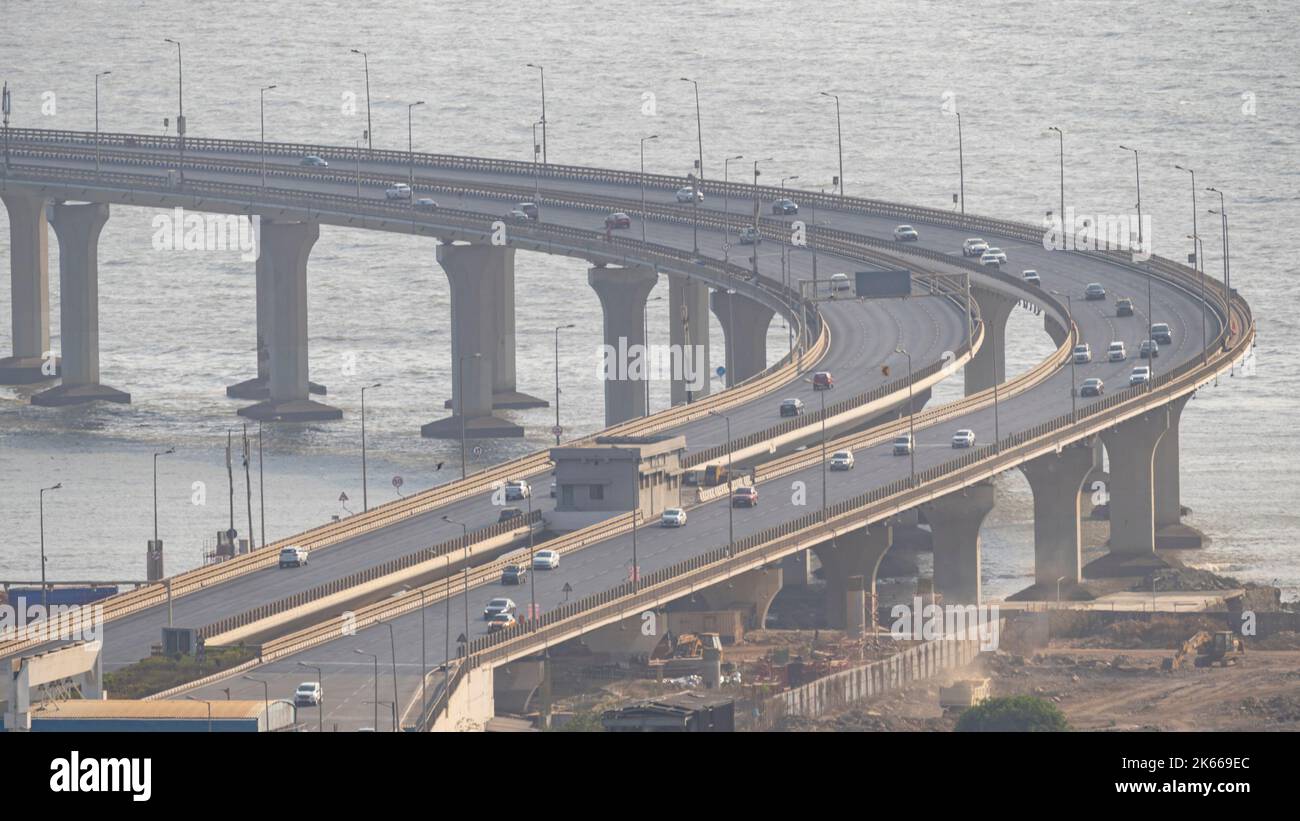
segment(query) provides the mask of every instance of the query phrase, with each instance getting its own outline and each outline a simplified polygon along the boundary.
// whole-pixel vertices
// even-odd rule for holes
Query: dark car
[[[1101,396],[1104,391],[1104,384],[1102,380],[1098,378],[1088,378],[1082,384],[1079,392],[1082,397],[1095,396]]]
[[[1173,345],[1172,332],[1170,326],[1166,323],[1153,323],[1150,329],[1150,338],[1154,340],[1161,345]]]
[[[732,492],[732,507],[756,507],[758,500],[758,492],[756,488],[752,487],[741,487]]]
[[[631,222],[630,216],[622,212],[615,212],[607,216],[605,220],[605,227],[608,229],[623,229],[630,228]]]
[[[518,204],[517,209],[522,212],[531,220],[536,221],[539,217],[539,212],[537,204],[530,202],[523,202]]]
[[[1090,301],[1095,300],[1101,300],[1106,298],[1106,292],[1103,286],[1099,283],[1089,283],[1084,290],[1085,299]]]
[[[498,523],[505,522],[524,515],[521,509],[513,507],[508,507],[501,510],[499,514]]]
[[[779,409],[779,413],[781,417],[792,416],[797,416],[803,413],[804,409],[804,404],[799,398],[790,398],[782,401]]]
[[[503,569],[501,583],[505,585],[521,585],[527,582],[527,569],[519,565],[510,565]]]
[[[1128,298],[1119,298],[1116,303],[1116,313],[1117,317],[1128,317],[1134,315],[1134,305],[1132,299]]]
[[[776,215],[792,215],[798,213],[799,207],[795,202],[787,198],[783,198],[772,204],[772,213]]]
[[[814,373],[812,379],[812,383],[814,390],[828,390],[834,388],[834,381],[832,375],[829,371],[820,371]]]
[[[1142,359],[1149,359],[1159,357],[1159,343],[1150,339],[1142,341],[1139,350],[1139,357]]]

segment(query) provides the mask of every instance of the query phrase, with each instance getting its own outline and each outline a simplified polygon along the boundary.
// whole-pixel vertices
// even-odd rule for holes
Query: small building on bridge
[[[659,516],[664,509],[680,506],[681,460],[686,448],[685,436],[622,436],[598,437],[593,445],[552,448],[549,455],[555,465],[556,505],[551,527],[560,530],[571,530],[636,508],[646,520]]]

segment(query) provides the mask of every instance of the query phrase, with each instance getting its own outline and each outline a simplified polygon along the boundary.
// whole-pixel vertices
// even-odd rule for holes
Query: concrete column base
[[[308,399],[269,400],[237,410],[238,415],[258,421],[277,422],[293,422],[328,421],[341,419],[343,414],[340,409]]]
[[[518,410],[550,407],[550,401],[517,391],[501,392],[494,391],[492,395],[492,410]],[[450,398],[444,401],[444,408],[451,410],[454,406],[454,400]]]
[[[19,385],[32,384],[55,379],[61,375],[61,358],[54,357],[55,374],[51,375],[44,373],[46,361],[43,357],[13,357],[0,358],[0,385]]]
[[[49,407],[60,407],[102,401],[129,404],[131,400],[130,394],[110,387],[98,384],[81,385],[59,385],[33,395],[30,400],[33,405]]]
[[[994,505],[994,488],[992,482],[977,484],[924,505],[923,511],[932,531],[934,547],[934,572],[935,586],[944,599],[944,604],[981,604],[981,543],[979,532],[983,521]]]
[[[269,378],[256,377],[226,387],[226,395],[231,398],[250,400],[262,400],[270,398]],[[327,388],[320,384],[309,381],[308,386],[309,393],[313,395],[327,395]]]
[[[867,593],[867,609],[874,615],[876,608],[876,577],[883,557],[893,544],[892,528],[883,524],[875,524],[870,527],[839,536],[813,548],[823,568],[826,585],[826,597],[825,601],[827,626],[833,629],[845,629],[849,624],[846,611],[847,596],[851,577],[863,577]]]
[[[1155,539],[1157,550],[1186,550],[1203,548],[1210,540],[1198,529],[1182,523],[1157,527]]]
[[[519,438],[525,435],[524,427],[492,415],[480,415],[466,418],[464,435],[468,439],[509,438]],[[454,415],[425,424],[421,428],[421,435],[427,438],[460,440],[462,434],[460,417]]]

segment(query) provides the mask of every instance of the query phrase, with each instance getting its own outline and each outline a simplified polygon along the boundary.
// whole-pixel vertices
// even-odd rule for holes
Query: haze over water
[[[101,129],[160,133],[176,112],[175,38],[184,41],[185,105],[190,137],[258,138],[258,89],[265,85],[267,139],[352,145],[366,128],[362,63],[351,47],[369,51],[375,147],[405,148],[407,103],[425,99],[413,122],[416,149],[528,160],[540,103],[534,62],[546,66],[549,161],[635,169],[640,136],[660,134],[646,149],[647,171],[686,174],[697,152],[694,99],[684,76],[700,80],[706,177],[721,177],[724,156],[768,157],[766,181],[799,174],[789,185],[815,187],[838,173],[834,105],[818,91],[841,94],[847,193],[946,208],[958,186],[956,122],[942,107],[951,94],[962,111],[968,212],[1036,222],[1059,202],[1056,125],[1066,132],[1066,199],[1080,213],[1127,213],[1135,203],[1130,145],[1142,150],[1142,209],[1151,216],[1155,253],[1185,259],[1193,226],[1189,179],[1174,163],[1196,168],[1198,184],[1226,191],[1233,235],[1233,283],[1251,303],[1260,326],[1257,374],[1202,391],[1182,415],[1182,499],[1212,545],[1185,559],[1228,575],[1300,589],[1293,422],[1299,378],[1289,340],[1296,338],[1297,108],[1300,42],[1287,4],[1194,2],[829,2],[782,6],[677,0],[607,8],[570,0],[540,4],[387,2],[274,4],[204,0],[113,4],[1,0],[0,75],[13,89],[14,126],[91,130],[95,73],[101,71]],[[28,407],[29,389],[0,389],[0,580],[39,576],[37,488],[62,481],[65,489],[46,495],[45,534],[51,579],[141,578],[152,525],[151,454],[175,446],[159,463],[159,523],[172,573],[198,564],[204,542],[228,525],[224,455],[226,429],[241,423],[223,388],[254,374],[253,266],[232,254],[152,251],[152,211],[115,206],[99,247],[102,381],[131,393],[134,404],[60,410]],[[402,475],[406,493],[458,476],[458,443],[421,439],[418,426],[441,416],[450,388],[447,288],[430,240],[325,227],[309,261],[311,375],[346,414],[342,422],[266,431],[266,536],[279,539],[341,513],[340,491],[360,508],[359,388],[367,383],[367,420],[372,504],[394,498],[391,476]],[[601,313],[580,261],[521,253],[517,256],[519,389],[553,398],[552,327],[573,321],[561,344],[565,437],[601,428],[604,408],[596,371]],[[1032,581],[1031,497],[1024,479],[1012,473],[999,481],[999,504],[983,528],[985,592],[1003,596]],[[547,446],[553,409],[507,413],[528,428],[528,439],[480,442],[479,467]],[[1018,311],[1009,330],[1009,372],[1030,368],[1049,348],[1039,319]],[[1208,272],[1221,276],[1220,234],[1209,193],[1197,193]],[[651,342],[667,342],[666,283],[651,301]],[[11,351],[9,288],[0,286],[0,352]],[[58,349],[57,243],[51,238],[52,322]],[[247,531],[242,477],[236,477],[236,528]],[[7,281],[8,217],[0,210],[0,258]],[[775,321],[768,353],[783,354],[787,332]],[[936,403],[959,395],[959,376],[935,394]],[[655,384],[651,407],[667,406],[667,385]],[[191,504],[195,481],[206,483],[206,506]],[[715,321],[712,349],[720,365],[722,340]]]

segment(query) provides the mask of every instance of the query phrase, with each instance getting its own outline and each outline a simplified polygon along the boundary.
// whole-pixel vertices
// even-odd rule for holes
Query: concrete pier
[[[710,393],[709,352],[709,288],[703,281],[669,273],[669,306],[670,344],[683,353],[683,367],[703,361],[703,373],[697,375],[683,371],[683,375],[695,379],[673,379],[671,385],[671,402],[674,406],[698,399]],[[701,348],[703,352],[701,357],[695,353]]]
[[[827,626],[832,629],[847,629],[851,624],[849,602],[851,598],[855,600],[850,580],[856,577],[866,580],[862,589],[857,592],[857,596],[866,595],[866,606],[869,613],[874,614],[876,607],[876,576],[882,559],[892,544],[892,528],[885,524],[879,524],[840,535],[813,548],[822,566],[826,584],[825,608]]]
[[[712,311],[720,323],[724,333],[725,349],[726,385],[730,387],[762,372],[767,366],[766,346],[768,327],[775,313],[773,309],[740,294],[730,294],[725,291],[714,291],[710,298]]]
[[[603,315],[604,343],[607,347],[606,369],[604,383],[605,409],[605,425],[609,427],[647,414],[646,386],[639,370],[635,373],[628,370],[635,359],[635,345],[644,351],[646,336],[644,313],[648,295],[658,282],[658,272],[646,267],[592,267],[588,273],[588,281],[600,300]],[[643,355],[642,362],[649,362]]]
[[[9,186],[0,195],[8,214],[10,230],[10,260],[12,356],[0,358],[0,384],[29,384],[53,378],[58,375],[58,360],[54,359],[47,365],[44,357],[50,349],[48,258],[48,229],[45,197],[40,194]]]
[[[1154,464],[1154,476],[1156,545],[1157,549],[1179,549],[1198,548],[1203,545],[1204,537],[1199,531],[1182,523],[1181,490],[1179,472],[1180,449],[1179,438],[1179,427],[1182,413],[1192,394],[1174,400],[1167,406],[1169,413],[1169,426],[1157,445]]]
[[[311,222],[269,222],[262,225],[260,256],[269,260],[270,295],[269,352],[269,396],[267,400],[240,410],[239,414],[256,420],[297,422],[340,419],[343,415],[339,409],[309,399],[307,267],[309,254],[320,234],[319,224]]]
[[[978,288],[971,288],[971,299],[977,304],[986,328],[986,337],[978,352],[964,367],[965,394],[969,396],[1005,381],[1005,335],[1008,318],[1018,304],[1017,300],[1002,293]]]
[[[744,610],[747,614],[747,629],[763,629],[772,603],[783,586],[783,573],[780,565],[767,567],[761,567],[741,574],[703,591],[706,600],[717,610]]]
[[[975,485],[923,505],[923,513],[932,530],[934,550],[934,575],[935,587],[943,596],[945,604],[981,604],[981,548],[980,529],[985,518],[994,506],[994,488],[992,482]]]
[[[494,303],[501,286],[500,271],[513,264],[513,249],[485,244],[439,244],[436,251],[437,261],[447,275],[450,287],[450,323],[452,334],[452,416],[423,425],[420,432],[427,438],[460,439],[462,431],[462,416],[465,436],[475,438],[523,437],[525,431],[521,426],[493,415],[496,356],[501,347],[496,320],[500,307]]]
[[[51,222],[59,242],[60,272],[60,343],[62,359],[62,384],[32,396],[32,405],[63,406],[95,401],[130,403],[130,395],[100,383],[97,249],[99,236],[110,215],[109,206],[103,203],[75,204],[58,203],[53,206]]]
[[[1110,528],[1109,552],[1111,557],[1155,560],[1155,511],[1154,466],[1156,450],[1161,438],[1169,428],[1169,410],[1166,406],[1128,420],[1116,427],[1102,433],[1110,463],[1110,483],[1108,488]]]
[[[1081,540],[1080,501],[1084,483],[1093,468],[1094,447],[1089,442],[1077,446],[1064,447],[1059,453],[1045,455],[1020,466],[1033,492],[1034,516],[1035,583],[1040,589],[1036,592],[1054,591],[1058,578],[1064,587],[1081,582]]]

